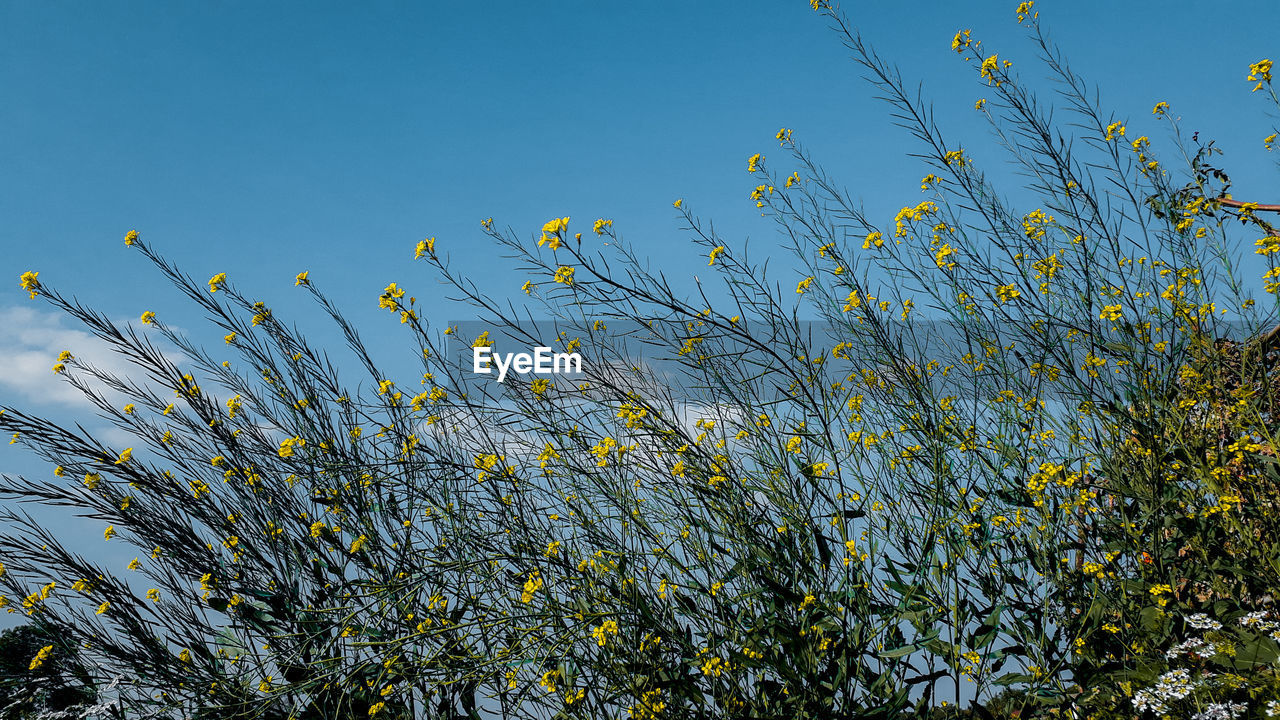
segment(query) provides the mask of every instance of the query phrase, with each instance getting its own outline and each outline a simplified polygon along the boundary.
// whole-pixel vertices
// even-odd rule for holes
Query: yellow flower
[[[106,613],[110,606],[110,602],[104,602],[95,610],[95,614],[100,615]]]
[[[535,593],[545,585],[539,571],[535,570],[530,575],[524,584],[521,599],[521,603],[529,603],[533,598]]]
[[[223,337],[226,344],[231,344],[236,340],[237,335],[234,331],[229,334]]]
[[[42,648],[31,661],[29,666],[29,670],[33,670],[41,667],[43,663],[51,657],[53,653],[53,645],[49,645]]]
[[[1001,82],[995,78],[995,73],[999,67],[998,55],[993,55],[984,59],[980,68],[981,76],[989,81],[987,83],[995,82],[998,86]]]
[[[125,242],[126,246],[130,246],[134,244],[138,239],[139,235],[136,230],[131,230],[126,233]]]
[[[947,260],[948,257],[957,253],[956,249],[947,244],[943,244],[934,254],[936,265],[940,268],[951,268],[955,266],[956,262]]]
[[[1021,24],[1027,17],[1038,18],[1038,12],[1033,13],[1032,9],[1034,5],[1034,0],[1027,0],[1020,3],[1016,9],[1017,21]]]
[[[759,153],[757,153],[748,158],[748,172],[754,172],[758,169],[759,163],[763,160],[763,156]]]
[[[136,557],[127,565],[127,569],[134,571],[138,570],[141,566],[140,561]]]
[[[309,285],[309,278],[308,280],[309,271],[304,271],[296,275],[295,280],[295,286],[304,285]]]
[[[1007,302],[1020,296],[1020,292],[1016,288],[1014,284],[997,286],[996,291],[1001,302]]]
[[[109,525],[104,532],[104,540],[110,541],[109,540],[116,535],[116,532],[113,525]]]
[[[151,311],[147,311],[142,314],[140,318],[141,322],[145,325],[152,325],[155,320],[155,313]]]
[[[289,457],[293,456],[295,452],[295,448],[304,447],[307,441],[299,436],[295,436],[281,441],[278,453],[279,457]]]
[[[983,98],[976,101],[974,105],[975,110],[982,111],[985,109],[986,100],[987,99]]]
[[[725,246],[717,246],[711,250],[709,255],[709,259],[708,266],[714,265],[714,264],[718,256],[725,251]]]
[[[1255,92],[1263,87],[1263,85],[1270,82],[1272,78],[1271,71],[1274,63],[1269,59],[1263,59],[1250,65],[1249,72],[1248,81],[1257,83],[1253,89]]]
[[[556,272],[554,278],[555,282],[569,285],[573,285],[573,277],[575,270],[573,267],[565,266],[560,266]]]
[[[146,591],[146,598],[157,604],[160,600],[160,590],[153,588]]]
[[[356,553],[362,550],[366,544],[368,540],[367,536],[362,534],[352,542],[349,552],[352,554]]]
[[[1104,139],[1109,141],[1125,135],[1125,127],[1121,122],[1117,121],[1107,125],[1105,137]]]
[[[54,374],[60,374],[65,371],[66,367],[63,363],[56,363],[51,369]]]
[[[119,465],[126,463],[131,459],[132,448],[127,448],[120,453],[118,458],[114,464]]]
[[[1168,102],[1158,102],[1154,107],[1152,113],[1157,116],[1162,116],[1166,114],[1169,108]]]
[[[600,218],[593,224],[593,231],[598,235],[604,234],[606,228],[611,228],[613,223],[612,219],[606,219]]]
[[[38,272],[26,271],[20,277],[21,288],[30,292],[30,298],[34,299],[37,294],[37,290],[39,289]]]
[[[613,635],[617,635],[619,631],[617,622],[612,620],[606,620],[599,626],[592,630],[592,634],[598,645],[602,647],[606,645],[609,636]]]
[[[960,53],[970,46],[971,42],[971,29],[958,30],[955,35],[951,46],[953,51]]]
[[[219,273],[210,278],[209,283],[209,292],[213,293],[222,288],[226,282],[226,273]]]
[[[682,199],[678,199],[673,203],[673,207],[677,208],[677,209],[681,208],[683,200]]]
[[[545,242],[552,251],[559,249],[561,243],[563,230],[566,230],[569,222],[569,217],[562,218],[554,218],[546,223],[542,229],[542,234],[537,245],[542,246]]]
[[[92,490],[97,488],[101,479],[101,475],[94,473],[87,473],[84,478],[83,484],[89,489]]]
[[[796,288],[797,294],[802,294],[806,292],[814,279],[812,276],[809,276],[799,282]]]

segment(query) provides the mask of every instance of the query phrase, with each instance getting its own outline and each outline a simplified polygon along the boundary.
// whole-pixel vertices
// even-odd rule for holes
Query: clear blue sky
[[[461,314],[438,303],[442,290],[412,256],[413,245],[426,235],[496,296],[513,295],[524,278],[496,262],[478,223],[487,216],[530,237],[551,217],[569,215],[579,231],[597,217],[613,218],[618,233],[659,260],[672,278],[688,278],[706,265],[679,229],[671,201],[680,196],[734,243],[749,237],[758,253],[779,240],[750,203],[746,156],[778,149],[773,134],[786,125],[858,199],[886,223],[905,202],[918,202],[922,167],[906,156],[915,149],[906,133],[893,127],[846,52],[806,1],[465,3],[0,2],[0,402],[71,415],[85,411],[53,387],[48,369],[59,349],[82,340],[19,290],[17,278],[25,270],[117,318],[134,318],[147,309],[220,343],[121,239],[131,227],[199,280],[224,271],[242,290],[266,300],[285,320],[316,316],[291,285],[303,269],[360,323],[381,358],[409,352],[398,321],[377,309],[377,294],[391,280],[411,289],[437,321]],[[1217,18],[1204,2],[1060,0],[1037,7],[1078,71],[1100,85],[1102,100],[1130,123],[1130,133],[1164,138],[1149,109],[1167,100],[1186,127],[1219,139],[1241,198],[1280,202],[1274,158],[1260,152],[1269,122],[1245,80],[1249,63],[1278,53],[1273,20],[1260,10],[1237,10]],[[981,156],[991,137],[972,103],[985,92],[973,69],[949,51],[953,32],[966,27],[1033,81],[1040,77],[1009,0],[963,7],[957,2],[845,3],[854,20],[909,81],[923,80],[948,135]],[[0,471],[48,472],[1,442]],[[1017,186],[1002,160],[992,159],[985,169]]]

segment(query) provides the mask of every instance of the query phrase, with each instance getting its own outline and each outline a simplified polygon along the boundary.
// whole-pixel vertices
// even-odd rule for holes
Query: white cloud
[[[0,401],[13,405],[15,395],[35,406],[61,406],[85,410],[94,406],[81,393],[51,370],[63,350],[70,351],[76,358],[102,370],[121,377],[137,376],[139,371],[106,344],[86,331],[64,326],[64,315],[54,312],[19,306],[0,307]]]

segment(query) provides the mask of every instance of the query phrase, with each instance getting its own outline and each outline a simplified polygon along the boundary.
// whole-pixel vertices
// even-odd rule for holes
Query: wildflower
[[[104,540],[110,541],[109,540],[116,535],[116,532],[113,525],[109,525],[104,532]]]
[[[1187,623],[1193,628],[1199,630],[1214,630],[1219,629],[1223,626],[1219,622],[1210,618],[1205,613],[1197,613],[1187,617]]]
[[[616,635],[619,633],[617,622],[612,620],[606,620],[599,626],[592,630],[592,634],[598,645],[602,647],[606,645],[608,638],[612,635]]]
[[[95,610],[95,614],[100,615],[105,614],[108,610],[110,606],[110,602],[104,602]]]
[[[145,311],[140,317],[141,322],[145,325],[152,325],[155,320],[155,313],[151,311]]]
[[[683,200],[682,199],[678,199],[673,203],[673,207],[677,208],[677,209],[681,208]]]
[[[299,448],[306,445],[306,441],[298,435],[281,441],[278,452],[279,457],[292,457],[295,452],[295,448]]]
[[[545,585],[539,571],[535,570],[529,576],[524,584],[521,599],[521,603],[529,603],[533,598],[535,593]]]
[[[1209,703],[1204,711],[1192,715],[1192,720],[1229,720],[1237,717],[1243,714],[1247,711],[1247,705],[1243,703]]]
[[[216,292],[224,286],[227,278],[226,273],[219,273],[211,277],[212,278],[208,281],[209,287],[209,291],[212,293]]]
[[[1031,17],[1033,19],[1038,18],[1038,12],[1033,13],[1032,9],[1034,5],[1034,0],[1027,0],[1020,3],[1016,10],[1017,20],[1021,25],[1027,17]]]
[[[997,296],[1001,302],[1007,302],[1020,297],[1020,293],[1016,288],[1014,284],[1009,284],[996,287]]]
[[[132,448],[127,448],[120,453],[117,459],[114,464],[119,465],[127,463],[131,458]]]
[[[725,246],[717,246],[710,251],[709,258],[708,266],[714,265],[717,257],[725,251]]]
[[[812,276],[809,276],[799,282],[796,288],[797,294],[803,294],[807,291],[811,284],[814,279]]]
[[[774,139],[780,140],[780,144],[785,144],[791,141],[792,130],[784,127],[779,130]]]
[[[1158,102],[1154,107],[1152,113],[1157,116],[1163,116],[1168,112],[1169,106],[1167,102]]]
[[[131,246],[137,241],[139,237],[139,233],[135,230],[131,230],[126,233],[125,242],[126,246]]]
[[[1271,71],[1274,63],[1269,59],[1263,59],[1255,63],[1252,63],[1249,68],[1250,73],[1247,79],[1248,81],[1257,83],[1253,89],[1255,92],[1263,87],[1263,85],[1270,82],[1272,78]]]
[[[158,589],[153,588],[146,591],[146,598],[153,602],[158,603],[161,597],[160,592]]]
[[[989,84],[993,82],[1000,86],[1000,81],[996,79],[995,73],[999,67],[998,55],[993,55],[984,59],[980,68],[980,72],[982,77],[988,80]]]
[[[763,156],[759,153],[757,153],[748,158],[748,172],[754,172],[758,169],[759,163],[763,160]]]
[[[951,47],[953,51],[960,53],[970,46],[971,42],[971,29],[958,30],[953,39]]]
[[[987,102],[985,98],[981,98],[976,101],[974,105],[974,109],[980,111],[984,111],[986,103]]]
[[[573,267],[565,266],[560,266],[556,272],[554,278],[555,282],[569,285],[573,285],[573,277],[575,270]]]
[[[367,536],[362,534],[352,542],[349,552],[352,554],[359,552],[363,549],[368,540]]]
[[[552,251],[559,249],[562,238],[562,233],[567,227],[569,220],[568,216],[563,218],[554,218],[546,223],[542,229],[542,234],[537,245],[542,246],[545,242]]]
[[[295,286],[304,285],[309,285],[309,278],[308,280],[309,271],[304,271],[296,275],[295,280]]]
[[[611,229],[613,222],[611,219],[605,219],[601,218],[596,220],[593,226],[593,232],[598,235],[603,235],[606,229]]]
[[[52,656],[54,645],[48,645],[39,650],[37,654],[32,659],[29,666],[29,670],[33,670],[42,666],[44,662]]]
[[[29,291],[30,298],[34,299],[40,286],[37,278],[38,272],[26,271],[20,277],[20,283],[23,290]]]
[[[431,237],[418,242],[415,249],[415,260],[420,259],[427,255],[434,255],[434,250],[435,238]]]
[[[956,249],[949,245],[944,243],[934,254],[936,265],[940,268],[951,268],[955,267],[956,262],[947,260],[948,257],[957,253]]]

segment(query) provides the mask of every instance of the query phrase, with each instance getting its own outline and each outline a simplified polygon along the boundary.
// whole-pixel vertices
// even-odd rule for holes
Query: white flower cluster
[[[1212,703],[1203,711],[1192,716],[1192,720],[1230,720],[1239,716],[1247,710],[1247,705],[1240,703]]]
[[[1269,619],[1270,613],[1266,611],[1255,611],[1242,616],[1238,619],[1238,623],[1242,626],[1268,633],[1272,639],[1280,643],[1280,623],[1273,619]]]
[[[1215,702],[1203,707],[1199,691],[1209,691],[1215,688],[1234,689],[1235,685],[1223,685],[1218,674],[1201,671],[1193,675],[1192,669],[1175,669],[1161,675],[1152,687],[1137,690],[1132,697],[1132,704],[1139,713],[1150,712],[1159,716],[1169,716],[1174,712],[1173,703],[1189,698],[1196,693],[1195,704],[1205,708],[1192,715],[1181,715],[1192,720],[1233,720],[1248,712],[1248,704],[1235,702]],[[1223,630],[1223,624],[1203,613],[1196,613],[1185,618],[1189,628],[1209,633],[1209,641],[1202,637],[1192,637],[1165,651],[1166,658],[1172,660],[1185,656],[1191,659],[1202,659],[1219,651],[1219,643],[1212,633]],[[1280,642],[1280,615],[1267,611],[1254,611],[1238,618],[1238,624],[1249,631],[1267,633],[1272,638]],[[1265,704],[1265,717],[1280,719],[1280,700],[1272,700]]]
[[[1188,624],[1193,628],[1199,630],[1216,630],[1222,627],[1221,623],[1210,618],[1205,613],[1199,613],[1189,616],[1187,619]]]
[[[1166,651],[1166,658],[1173,659],[1183,654],[1204,655],[1199,650],[1209,645],[1201,638],[1191,638]]]
[[[1158,678],[1156,685],[1152,688],[1138,691],[1134,696],[1132,701],[1136,709],[1140,712],[1149,710],[1159,715],[1167,714],[1168,708],[1165,702],[1180,700],[1191,694],[1198,684],[1192,681],[1190,670],[1184,669],[1178,669],[1166,673]]]

